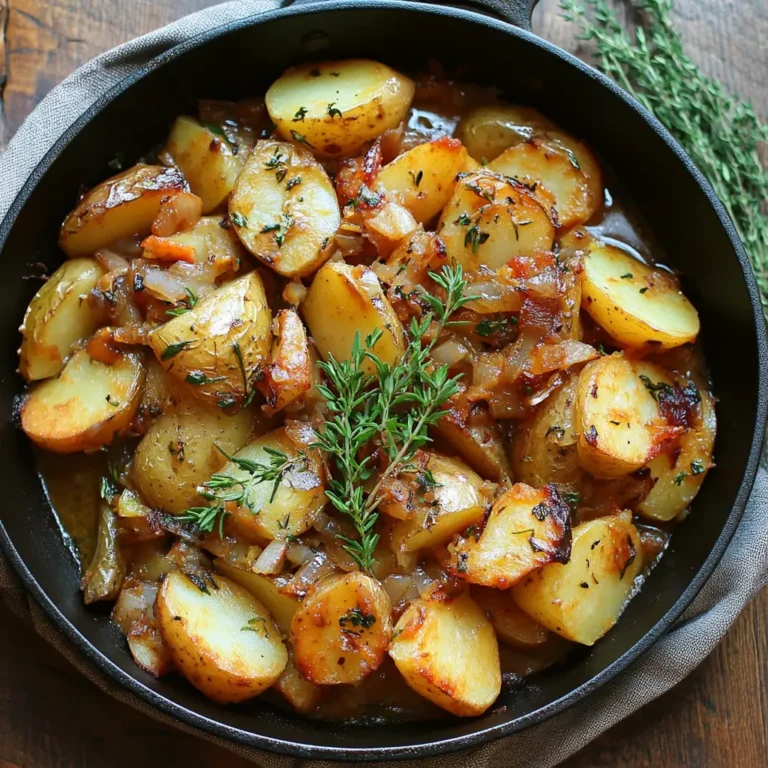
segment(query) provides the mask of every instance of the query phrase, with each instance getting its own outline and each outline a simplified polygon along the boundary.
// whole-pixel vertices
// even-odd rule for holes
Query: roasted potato
[[[470,534],[468,538],[460,538],[452,548],[451,568],[457,575],[472,583],[505,590],[532,571],[552,562],[568,562],[571,549],[571,532],[570,509],[552,484],[538,490],[518,482],[500,497],[494,504],[480,536]]]
[[[460,180],[450,201],[443,211],[437,231],[445,245],[448,257],[469,272],[474,272],[483,267],[493,271],[503,266],[514,256],[538,250],[550,250],[554,240],[554,228],[547,213],[531,192],[521,183],[484,170]]]
[[[457,174],[463,171],[467,156],[466,151],[458,140],[446,138],[441,138],[425,144],[421,144],[400,155],[382,168],[377,177],[378,182],[389,196],[394,196],[412,213],[417,222],[426,223],[435,217],[450,200],[457,183]]]
[[[289,649],[289,657],[287,665],[278,679],[273,686],[274,690],[286,699],[297,712],[304,714],[312,712],[317,707],[322,695],[322,688],[306,679],[297,669],[292,649]]]
[[[582,283],[582,305],[595,321],[600,325],[623,346],[639,348],[652,344],[654,350],[678,346],[695,340],[700,330],[698,312],[681,292],[677,279],[668,271],[648,266],[616,247],[605,244],[595,244],[584,260]]]
[[[340,212],[335,190],[326,173],[308,150],[285,142],[259,141],[238,178],[229,200],[230,220],[244,246],[262,262],[283,276],[294,278],[310,275],[320,267],[332,253],[326,246],[340,224]]]
[[[389,653],[408,685],[421,695],[454,715],[463,716],[479,716],[492,705],[500,693],[501,677],[498,643],[492,625],[475,602],[466,594],[450,597],[437,590],[423,599],[415,599],[397,622]]]
[[[515,602],[510,591],[477,586],[473,586],[470,592],[471,596],[488,617],[499,639],[511,646],[521,649],[528,649],[537,647],[545,643],[552,637],[548,630],[525,613]]]
[[[104,272],[100,265],[93,259],[78,258],[67,261],[58,268],[37,292],[28,307],[21,327],[22,341],[19,353],[19,371],[27,381],[35,381],[57,375],[64,367],[65,361],[79,340],[89,337],[99,325],[100,315],[88,301],[88,296]]]
[[[127,642],[134,661],[140,668],[157,678],[163,677],[173,671],[175,667],[172,654],[170,648],[164,640],[156,621],[138,621],[127,635]]]
[[[320,580],[307,596],[292,620],[292,636],[296,667],[307,680],[320,685],[330,685],[358,682],[377,669],[385,658],[392,631],[390,616],[391,608],[389,598],[378,581],[356,570],[345,575],[332,575]]]
[[[248,399],[254,373],[267,362],[272,341],[270,329],[271,315],[261,277],[254,271],[223,285],[200,301],[189,311],[172,319],[152,332],[149,337],[149,343],[158,359],[172,376],[188,385],[188,391],[205,402],[224,408],[241,405]]]
[[[680,433],[666,424],[657,402],[641,378],[638,365],[619,355],[602,357],[587,364],[579,377],[574,410],[574,428],[578,436],[578,453],[581,466],[597,478],[613,478],[635,471],[657,456],[665,444]],[[659,369],[655,381],[665,375]]]
[[[115,436],[127,430],[139,405],[144,377],[144,369],[138,355],[131,353],[121,355],[113,366],[93,361],[85,350],[80,350],[70,358],[59,377],[47,380],[35,386],[23,402],[21,409],[21,426],[31,440],[47,450],[64,453],[95,450],[111,443]]]
[[[364,345],[367,337],[376,329],[382,330],[382,336],[372,351],[383,361],[394,365],[405,351],[405,342],[401,324],[384,293],[376,275],[364,266],[353,266],[340,262],[333,262],[324,266],[315,276],[306,299],[302,306],[302,312],[320,354],[327,360],[331,354],[338,361],[349,360],[355,335],[359,334],[360,344]],[[365,360],[361,368],[369,374],[375,373],[375,367],[370,360]]]
[[[190,116],[181,116],[175,121],[166,145],[162,153],[175,166],[179,169],[189,184],[192,192],[202,199],[202,213],[208,213],[218,208],[225,200],[231,191],[247,157],[247,152],[236,151],[227,139],[222,129],[217,126],[203,125]]]
[[[93,557],[85,572],[81,584],[84,602],[88,604],[99,601],[115,601],[120,594],[127,569],[126,561],[120,547],[115,516],[108,503],[102,502],[99,509],[99,520],[96,546]]]
[[[269,114],[282,138],[311,148],[318,157],[331,158],[353,155],[386,130],[397,126],[405,119],[416,88],[410,79],[381,63],[363,59],[348,60],[304,64],[287,70],[268,90],[265,98]]]
[[[227,463],[226,455],[231,455],[246,445],[257,423],[251,408],[230,416],[217,407],[204,404],[188,397],[156,420],[149,428],[136,449],[131,470],[132,482],[143,498],[150,506],[173,513],[180,513],[190,507],[203,504],[197,488]]]
[[[576,526],[573,531],[573,545],[570,561],[566,563],[553,563],[531,573],[512,589],[512,597],[523,610],[539,623],[569,640],[591,646],[614,625],[625,606],[634,587],[635,579],[643,569],[642,547],[637,529],[631,524],[631,514],[626,512],[616,516],[596,519]]]
[[[178,670],[197,688],[210,698],[221,703],[235,703],[254,697],[273,684],[283,672],[289,658],[279,631],[263,605],[248,591],[220,575],[210,576],[212,584],[204,592],[180,571],[174,571],[166,577],[158,594],[155,611],[162,635],[169,647]]]
[[[123,237],[149,234],[152,223],[157,216],[163,199],[178,192],[188,192],[189,188],[182,174],[175,168],[140,164],[101,183],[85,196],[63,222],[59,237],[59,245],[69,257],[87,256]]]

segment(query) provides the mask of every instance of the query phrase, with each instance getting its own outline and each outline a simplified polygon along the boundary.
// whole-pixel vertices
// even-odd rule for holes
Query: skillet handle
[[[531,25],[532,13],[539,0],[465,0],[457,4],[495,16],[517,27],[531,32]]]

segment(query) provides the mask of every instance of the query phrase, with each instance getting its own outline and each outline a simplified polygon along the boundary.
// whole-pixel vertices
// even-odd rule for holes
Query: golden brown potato
[[[93,259],[79,258],[67,261],[54,272],[35,295],[28,307],[21,327],[22,341],[19,353],[19,371],[27,381],[33,381],[57,375],[64,367],[65,361],[79,340],[89,337],[99,325],[99,314],[86,299],[104,272],[100,265]]]
[[[238,178],[229,201],[230,220],[244,246],[262,262],[283,276],[293,278],[311,275],[320,267],[332,253],[326,246],[340,224],[340,211],[334,187],[323,168],[306,149],[286,143],[268,140],[259,142]]]
[[[197,303],[190,311],[172,319],[151,333],[149,343],[158,359],[172,376],[188,385],[189,392],[202,400],[223,408],[241,405],[248,399],[254,374],[267,361],[272,340],[270,331],[271,315],[261,277],[254,271],[223,285]]]
[[[289,648],[289,657],[288,662],[282,674],[274,684],[273,688],[290,703],[298,713],[307,714],[315,710],[322,696],[322,688],[306,679],[296,668],[293,651]]]
[[[458,716],[479,716],[492,705],[500,693],[501,677],[498,643],[492,625],[474,601],[466,593],[452,598],[437,590],[423,599],[414,600],[398,621],[389,651],[398,669],[413,690],[444,709]]]
[[[537,490],[518,482],[495,502],[481,534],[459,539],[452,549],[452,568],[457,575],[472,583],[506,590],[532,571],[552,562],[568,562],[571,548],[570,510],[553,485]]]
[[[113,366],[94,361],[84,349],[72,355],[59,377],[45,381],[34,387],[23,403],[21,409],[21,424],[24,431],[33,442],[48,450],[64,453],[95,450],[109,443],[129,427],[140,402],[144,377],[144,369],[138,355],[132,353],[121,355]]]
[[[382,168],[377,177],[378,182],[388,195],[395,196],[413,215],[417,222],[426,223],[435,217],[450,200],[457,183],[457,174],[463,171],[467,156],[466,151],[458,140],[447,138],[442,138],[418,146],[400,155]]]
[[[666,443],[680,432],[667,426],[658,404],[640,376],[645,369],[619,355],[603,356],[587,364],[580,374],[574,409],[575,430],[578,435],[578,453],[581,466],[598,478],[611,478],[629,474],[655,458]],[[666,376],[663,371],[654,366],[654,382]]]
[[[402,327],[375,274],[364,266],[353,266],[340,262],[332,262],[324,266],[315,277],[301,309],[318,350],[326,360],[332,355],[338,361],[349,360],[355,335],[359,333],[360,343],[364,345],[367,337],[377,328],[384,333],[372,351],[384,362],[394,365],[406,350]],[[370,360],[366,360],[361,368],[368,374],[375,373],[375,367]]]
[[[144,500],[153,507],[173,513],[180,513],[190,507],[199,505],[203,502],[196,489],[228,462],[222,450],[229,456],[241,449],[249,440],[256,424],[253,409],[246,409],[230,416],[217,408],[189,398],[180,402],[151,425],[136,449],[131,472],[132,481]]]
[[[147,235],[159,211],[161,202],[164,198],[179,192],[188,192],[189,188],[182,174],[175,168],[140,164],[101,183],[85,196],[63,222],[59,237],[59,245],[69,257],[90,255],[118,239],[132,235]]]
[[[347,60],[305,64],[288,69],[267,91],[266,102],[270,117],[284,139],[309,147],[318,157],[337,158],[356,154],[368,143],[388,129],[398,126],[405,118],[413,98],[415,87],[410,79],[380,63],[364,59]]]
[[[219,575],[209,577],[213,584],[204,592],[179,570],[166,576],[157,598],[156,615],[164,639],[168,645],[179,672],[208,697],[220,703],[235,703],[254,697],[273,684],[283,672],[288,660],[287,652],[278,630],[263,605],[245,589]]]
[[[318,582],[310,592],[293,618],[292,633],[296,667],[307,680],[320,685],[330,685],[358,682],[377,669],[385,658],[392,631],[390,615],[391,609],[389,598],[378,581],[360,572],[352,572],[344,575],[331,575]]]
[[[643,569],[643,556],[639,534],[631,522],[631,514],[626,512],[616,516],[596,519],[576,526],[573,531],[573,546],[570,561],[564,564],[554,563],[531,573],[512,589],[512,597],[523,610],[538,622],[554,632],[570,640],[591,646],[615,624],[633,590],[635,579]]]
[[[524,649],[534,648],[547,642],[551,637],[550,631],[535,621],[517,606],[510,591],[477,586],[473,586],[470,593],[472,597],[485,613],[491,622],[499,640],[517,648]]]
[[[613,245],[595,244],[585,258],[582,280],[582,305],[595,321],[621,344],[629,347],[638,348],[650,345],[655,349],[675,347],[695,340],[701,330],[697,311],[681,291],[677,279],[666,270],[649,267]]]
[[[222,129],[217,126],[203,125],[193,118],[181,115],[175,122],[162,155],[167,155],[171,163],[178,168],[189,183],[192,192],[202,199],[202,213],[208,213],[219,207],[230,193],[247,156],[247,151],[236,151],[227,139]]]
[[[483,267],[495,272],[515,256],[538,250],[551,250],[554,239],[554,228],[545,210],[524,184],[484,170],[463,179],[457,184],[453,196],[443,212],[437,231],[445,245],[448,257],[463,267],[465,271],[474,272]]]

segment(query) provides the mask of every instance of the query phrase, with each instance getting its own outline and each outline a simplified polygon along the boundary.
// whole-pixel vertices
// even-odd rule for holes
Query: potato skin
[[[292,621],[292,636],[297,670],[308,680],[316,684],[331,685],[360,681],[379,667],[384,659],[392,632],[390,600],[379,582],[360,572],[355,571],[344,575],[332,575],[320,580],[308,594]]]
[[[209,698],[221,703],[236,703],[256,696],[276,681],[287,664],[288,656],[278,630],[263,605],[245,589],[219,575],[211,576],[217,587],[205,594],[184,574],[175,570],[166,577],[158,594],[155,611],[162,635],[170,650],[178,671]]]
[[[19,351],[19,372],[29,382],[57,375],[64,368],[65,360],[72,351],[76,342],[91,335],[99,325],[99,315],[87,301],[88,295],[105,272],[94,259],[78,258],[69,260],[56,270],[35,295],[28,307],[21,327],[22,341]]]
[[[242,405],[248,395],[245,378],[249,385],[254,372],[267,361],[271,344],[271,312],[267,303],[263,284],[257,272],[251,272],[220,287],[197,303],[192,310],[169,321],[150,334],[149,342],[158,360],[169,374],[186,385],[189,393],[210,404],[225,407]],[[242,369],[237,354],[238,349],[243,363]]]
[[[161,200],[170,194],[189,191],[189,186],[179,171],[173,168],[140,164],[101,183],[88,193],[62,223],[59,238],[59,245],[69,257],[92,255],[96,251],[120,238],[136,234],[149,234],[152,223],[159,212]]]

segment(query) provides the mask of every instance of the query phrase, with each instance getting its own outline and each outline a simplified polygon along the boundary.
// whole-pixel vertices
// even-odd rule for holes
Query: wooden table
[[[0,605],[0,767],[41,768],[158,768],[169,764],[206,768],[244,768],[247,763],[222,750],[165,727],[106,697]],[[764,768],[768,763],[768,591],[764,591],[745,611],[716,651],[684,683],[614,728],[564,764],[568,768],[660,768]],[[0,0],[0,72],[3,76],[0,146],[7,142],[27,114],[52,87],[81,64],[102,51],[213,3],[209,0]],[[768,10],[764,0],[678,0],[676,19],[691,55],[706,71],[721,79],[727,88],[751,99],[763,118],[768,118]],[[558,17],[557,0],[542,0],[533,23],[539,34],[574,51],[573,29]]]

